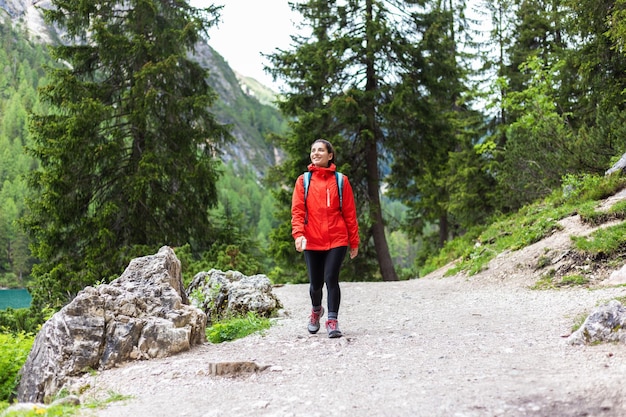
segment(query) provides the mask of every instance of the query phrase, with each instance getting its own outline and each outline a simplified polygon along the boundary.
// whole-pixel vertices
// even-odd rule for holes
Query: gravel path
[[[306,285],[287,285],[274,290],[285,306],[285,315],[265,334],[217,345],[206,344],[172,358],[134,363],[90,377],[92,388],[84,397],[101,396],[111,391],[133,397],[129,400],[113,403],[104,409],[87,411],[85,415],[103,417],[136,416],[172,417],[263,416],[343,416],[443,417],[498,416],[586,416],[617,417],[626,415],[624,376],[626,372],[626,345],[570,346],[566,341],[573,324],[599,304],[617,296],[626,296],[626,286],[591,290],[582,288],[541,291],[530,290],[523,280],[443,278],[434,275],[420,280],[385,283],[342,283],[342,304],[339,321],[345,337],[329,340],[323,330],[317,335],[309,336],[305,329],[308,312],[308,290]],[[268,368],[260,372],[225,376],[210,373],[211,363],[251,361]]]

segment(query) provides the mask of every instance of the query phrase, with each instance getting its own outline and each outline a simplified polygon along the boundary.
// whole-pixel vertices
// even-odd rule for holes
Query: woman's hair
[[[333,157],[329,160],[329,166],[331,162],[332,163],[335,163],[335,158],[336,154],[333,146],[329,141],[320,138],[316,140],[312,143],[311,147],[316,143],[323,143],[325,146],[328,153],[332,153]]]

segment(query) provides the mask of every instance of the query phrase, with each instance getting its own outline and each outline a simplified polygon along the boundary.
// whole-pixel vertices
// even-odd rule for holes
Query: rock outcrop
[[[209,323],[231,316],[242,316],[252,312],[264,317],[269,317],[283,306],[272,291],[272,286],[268,277],[262,274],[247,276],[237,271],[222,272],[221,270],[212,269],[208,272],[199,272],[194,278],[187,291],[191,304],[200,308],[207,314]]]
[[[573,345],[588,344],[593,344],[603,342],[617,342],[626,343],[626,309],[618,300],[613,300],[608,303],[599,307],[589,315],[581,327],[568,337],[568,342]]]
[[[53,397],[72,377],[81,375],[90,370],[107,369],[128,361],[164,357],[188,350],[194,345],[205,342],[206,315],[198,308],[189,305],[182,283],[181,264],[170,247],[162,247],[157,254],[132,260],[122,275],[110,283],[84,289],[67,305],[46,322],[37,335],[32,349],[20,373],[21,379],[18,389],[18,402],[49,402]]]

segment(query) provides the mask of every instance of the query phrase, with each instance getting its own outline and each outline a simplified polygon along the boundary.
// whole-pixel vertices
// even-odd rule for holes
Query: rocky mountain
[[[279,111],[267,98],[276,94],[253,79],[236,74],[229,66],[221,55],[214,50],[208,43],[201,43],[196,48],[195,57],[202,66],[209,70],[209,82],[221,99],[215,106],[214,110],[220,121],[232,126],[232,133],[236,140],[234,144],[228,148],[224,156],[225,161],[231,161],[238,165],[254,168],[259,174],[263,174],[268,167],[280,161],[281,152],[270,144],[267,139],[267,134],[280,132],[285,129],[286,123]]]
[[[281,153],[267,140],[268,134],[282,132],[287,123],[272,102],[275,93],[255,80],[235,73],[219,53],[212,48],[207,42],[203,41],[197,47],[194,57],[209,73],[208,83],[216,90],[220,98],[213,110],[220,122],[230,125],[235,141],[225,147],[222,158],[226,162],[233,162],[235,166],[251,168],[262,177],[267,168],[277,163]],[[50,7],[50,0],[33,1],[21,0],[0,0],[0,18],[7,16],[13,24],[22,27],[31,41],[54,44],[63,40],[63,33],[57,28],[46,24],[42,16],[42,9]]]

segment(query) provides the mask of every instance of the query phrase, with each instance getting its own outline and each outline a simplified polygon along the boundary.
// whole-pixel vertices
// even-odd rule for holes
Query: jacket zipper
[[[330,191],[327,187],[327,207],[330,207]]]

